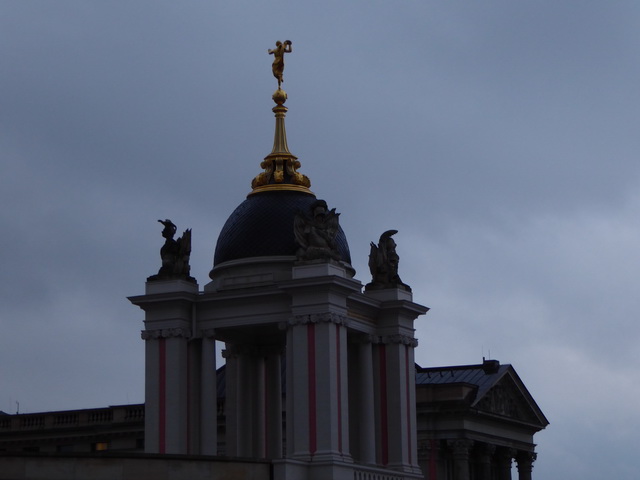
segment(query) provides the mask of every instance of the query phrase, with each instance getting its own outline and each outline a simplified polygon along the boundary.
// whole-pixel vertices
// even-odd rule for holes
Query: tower
[[[146,385],[146,451],[156,453],[217,455],[215,339],[225,343],[226,375],[226,429],[224,441],[226,455],[272,459],[275,478],[328,479],[401,478],[419,478],[415,411],[414,320],[429,309],[413,302],[410,288],[399,279],[393,229],[383,233],[377,245],[371,244],[370,266],[374,279],[364,288],[354,276],[347,239],[339,223],[339,214],[310,190],[310,180],[298,171],[301,164],[288,148],[285,124],[287,94],[281,88],[285,53],[291,52],[291,41],[275,45],[273,71],[279,86],[273,95],[275,120],[274,147],[261,164],[262,171],[253,179],[251,192],[229,217],[218,238],[209,283],[201,290],[189,274],[190,230],[176,241],[167,231],[161,271],[147,280],[145,294],[129,299],[145,311]]]

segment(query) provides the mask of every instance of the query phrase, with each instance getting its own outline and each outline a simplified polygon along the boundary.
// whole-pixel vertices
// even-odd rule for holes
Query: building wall
[[[76,454],[71,455],[59,454],[49,456],[22,454],[14,454],[8,455],[0,454],[0,480],[131,480],[214,480],[219,479],[270,480],[270,466],[269,462],[229,460],[218,461],[214,458],[190,457],[174,458],[144,454],[97,455],[93,454],[83,456]]]

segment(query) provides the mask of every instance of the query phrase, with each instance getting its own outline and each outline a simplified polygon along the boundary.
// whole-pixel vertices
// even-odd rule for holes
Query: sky
[[[192,273],[203,287],[207,283],[217,237],[227,217],[244,200],[263,157],[271,151],[274,124],[271,95],[276,87],[267,50],[278,40],[291,39],[294,51],[287,55],[283,87],[288,94],[287,140],[317,194],[340,212],[358,279],[367,284],[369,243],[387,229],[396,229],[402,281],[412,286],[415,301],[432,309],[417,321],[417,362],[423,366],[477,364],[485,357],[512,364],[551,424],[535,437],[538,451],[534,479],[638,479],[637,432],[640,428],[640,297],[637,293],[640,267],[640,93],[640,2],[436,0],[285,2],[3,0],[0,4],[0,217],[3,235],[0,276],[0,410],[11,413],[98,407],[144,401],[143,312],[125,298],[144,293],[144,280],[160,268],[161,218],[193,230]]]

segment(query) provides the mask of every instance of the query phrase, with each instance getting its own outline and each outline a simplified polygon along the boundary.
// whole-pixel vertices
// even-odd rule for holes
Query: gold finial
[[[267,53],[275,55],[272,67],[273,75],[278,81],[278,88],[274,93],[272,97],[276,105],[272,110],[275,115],[276,120],[273,149],[260,165],[264,171],[255,177],[252,182],[252,190],[251,194],[265,191],[280,190],[288,190],[299,191],[312,194],[309,189],[310,181],[308,177],[296,171],[300,167],[300,163],[297,159],[288,149],[285,125],[285,116],[288,109],[284,105],[288,95],[280,88],[283,81],[284,61],[284,53],[291,53],[291,41],[287,40],[283,42],[277,41],[275,49],[269,49]]]
[[[284,53],[292,53],[292,42],[289,40],[285,40],[284,42],[276,41],[276,49],[269,49],[268,53],[274,55],[274,60],[272,65],[272,69],[274,77],[278,80],[278,89],[280,90],[281,85],[283,81],[284,63]]]

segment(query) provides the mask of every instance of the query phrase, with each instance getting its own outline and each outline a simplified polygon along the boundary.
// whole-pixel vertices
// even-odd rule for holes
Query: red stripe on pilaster
[[[412,441],[411,414],[410,387],[409,357],[409,347],[405,345],[405,377],[406,389],[405,393],[406,397],[406,411],[407,433],[408,456],[409,464],[412,465]]]
[[[264,384],[263,399],[264,411],[263,416],[264,422],[263,426],[264,434],[264,446],[263,457],[267,459],[269,452],[269,407],[268,397],[269,393],[269,382],[268,371],[267,366],[270,358],[266,357],[263,363],[263,378]]]
[[[308,403],[309,407],[309,450],[311,455],[314,455],[317,449],[317,427],[316,392],[316,359],[315,336],[315,325],[310,322],[307,326],[308,356],[308,391],[309,399]]]
[[[386,353],[386,348],[384,344],[379,346],[380,372],[380,411],[381,433],[381,462],[384,466],[388,464],[388,451],[389,447],[388,428],[387,395],[387,376]]]
[[[437,442],[435,439],[431,439],[430,442],[431,452],[430,450],[429,465],[429,480],[437,480],[437,451],[438,453],[437,446]]]
[[[160,338],[159,340],[159,453],[165,453],[166,445],[165,447],[166,439],[166,338]]]
[[[187,382],[187,393],[186,391],[187,398],[186,402],[187,416],[186,434],[187,436],[186,441],[187,449],[187,453],[191,453],[191,439],[190,435],[191,427],[191,389],[192,385],[191,372],[192,367],[191,364],[191,353],[189,345],[187,345],[187,370],[186,374]]]
[[[336,335],[337,379],[337,389],[338,427],[338,451],[342,454],[342,437],[343,433],[342,428],[342,414],[341,391],[341,364],[340,331],[340,326],[336,323]]]

